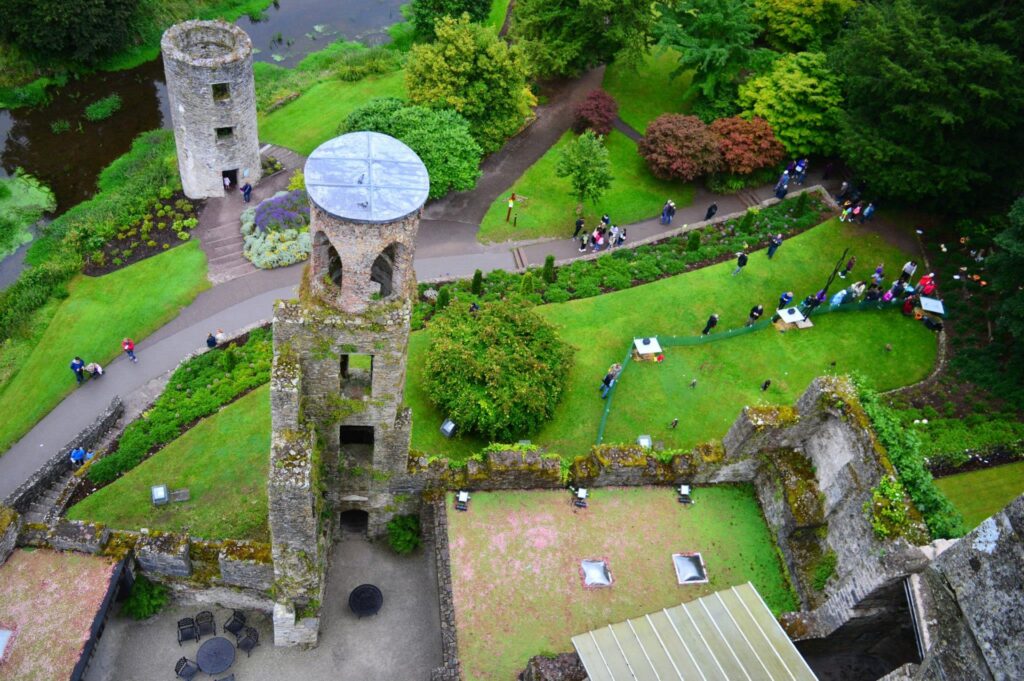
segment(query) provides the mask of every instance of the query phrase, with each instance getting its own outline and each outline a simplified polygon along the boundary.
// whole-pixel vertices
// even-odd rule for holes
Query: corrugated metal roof
[[[681,605],[575,636],[572,640],[591,681],[815,681],[815,676],[752,585],[747,583]]]

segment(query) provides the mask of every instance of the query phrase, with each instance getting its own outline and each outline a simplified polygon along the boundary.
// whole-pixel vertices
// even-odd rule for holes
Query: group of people
[[[851,222],[856,221],[863,223],[872,219],[875,212],[875,204],[869,201],[865,204],[862,200],[860,191],[852,187],[849,182],[843,181],[836,196],[836,200],[840,205],[840,222]]]
[[[105,370],[99,363],[94,361],[87,363],[79,356],[75,356],[70,364],[70,368],[73,372],[79,385],[83,384],[87,378],[98,378],[104,375]],[[132,339],[125,337],[122,342],[122,350],[131,362],[137,363],[138,359],[135,353],[135,344]]]
[[[805,157],[800,159],[795,159],[790,162],[779,177],[774,189],[775,196],[780,200],[784,199],[789,190],[789,185],[791,181],[797,185],[803,185],[805,181],[809,165],[809,160]]]
[[[217,329],[216,333],[212,332],[209,332],[206,340],[206,344],[209,349],[213,349],[224,342],[226,340],[226,336],[222,329]]]
[[[578,218],[576,222],[576,230],[573,238],[580,237],[579,253],[585,252],[588,248],[595,252],[608,248],[620,246],[625,243],[627,236],[626,229],[611,224],[609,215],[605,214],[592,232],[586,233],[585,228],[585,223],[582,217]],[[581,237],[579,232],[584,232]]]

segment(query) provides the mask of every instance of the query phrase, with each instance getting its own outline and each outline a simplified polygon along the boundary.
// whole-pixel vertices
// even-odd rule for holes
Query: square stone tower
[[[310,155],[304,170],[311,207],[312,256],[297,301],[278,302],[273,321],[275,357],[271,380],[272,446],[268,494],[280,612],[275,614],[275,636],[279,644],[309,643],[314,621],[302,626],[301,609],[321,599],[327,549],[334,520],[343,512],[365,513],[370,536],[380,535],[393,515],[418,509],[417,485],[407,471],[412,418],[403,404],[410,313],[416,290],[413,256],[421,208],[430,190],[426,167],[411,149],[394,138],[374,132],[356,132],[325,142]]]
[[[261,173],[252,59],[253,49],[249,36],[238,26],[222,21],[204,21],[192,20],[172,26],[162,36],[161,45],[179,168],[185,195],[194,199],[224,196],[226,177],[235,188],[247,182],[254,184],[260,179]]]

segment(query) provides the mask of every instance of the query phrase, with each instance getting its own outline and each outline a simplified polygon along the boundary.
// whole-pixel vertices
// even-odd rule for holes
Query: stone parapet
[[[93,554],[101,553],[110,538],[110,530],[102,525],[77,521],[61,520],[50,529],[47,540],[50,546],[56,550],[70,550]]]
[[[431,671],[430,681],[460,681],[461,677],[453,593],[452,589],[450,555],[449,551],[447,513],[445,502],[441,499],[430,504],[425,515],[425,524],[430,528],[437,573],[442,649],[442,665]]]
[[[184,535],[157,533],[141,535],[135,547],[136,559],[141,569],[145,572],[157,577],[162,576],[184,578],[192,576],[193,569],[190,553],[190,538]]]
[[[298,618],[295,610],[291,603],[275,602],[273,610],[274,645],[283,647],[298,646],[306,648],[315,647],[318,641],[319,627],[319,618]]]
[[[238,542],[225,542],[218,556],[221,582],[228,585],[251,589],[262,592],[267,592],[271,589],[274,579],[274,569],[270,554],[270,547],[266,545],[255,545]]]

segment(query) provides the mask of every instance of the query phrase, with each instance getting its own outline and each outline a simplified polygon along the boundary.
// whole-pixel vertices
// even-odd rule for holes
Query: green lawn
[[[244,539],[268,541],[266,481],[268,472],[271,424],[269,404],[269,385],[264,385],[205,419],[118,480],[88,497],[68,510],[68,518],[99,522],[118,529],[135,529],[145,527],[166,531],[188,531],[191,535],[207,539]],[[150,486],[166,483],[171,490],[186,488],[190,490],[191,501],[156,507],[149,502]]]
[[[816,318],[812,329],[779,333],[774,327],[699,346],[669,348],[663,364],[631,363],[616,390],[604,442],[632,442],[639,434],[648,433],[667,447],[688,447],[724,435],[744,405],[793,403],[814,377],[830,371],[863,373],[880,391],[916,382],[929,374],[936,357],[935,335],[895,310],[827,314]],[[569,386],[551,421],[529,439],[569,458],[586,452],[594,441],[604,406],[597,389],[609,365],[622,360],[633,337],[654,335],[697,336],[711,312],[720,314],[719,332],[744,325],[749,309],[758,302],[771,310],[782,290],[793,290],[799,298],[819,288],[844,247],[850,246],[861,264],[858,274],[867,275],[872,264],[883,260],[891,271],[909,257],[876,234],[860,227],[832,220],[786,241],[772,261],[756,251],[740,276],[731,277],[732,261],[611,294],[537,308],[577,350],[569,375]],[[429,329],[412,334],[406,397],[414,412],[413,448],[459,460],[486,444],[474,438],[445,441],[437,429],[445,416],[432,406],[420,386],[423,357],[429,346]],[[769,377],[773,382],[768,392],[760,392],[760,384]],[[668,424],[678,416],[679,428],[669,431]],[[688,387],[693,377],[699,378],[697,388]]]
[[[495,201],[483,219],[477,238],[484,242],[532,239],[544,237],[568,237],[572,235],[576,204],[568,178],[557,178],[555,170],[561,149],[571,141],[573,134],[569,131]],[[612,166],[613,180],[611,187],[598,203],[586,205],[586,216],[591,226],[604,213],[608,213],[614,224],[625,225],[657,216],[666,200],[672,198],[680,208],[692,202],[694,191],[692,185],[658,180],[648,170],[633,141],[618,131],[612,131],[606,141]],[[507,210],[507,201],[510,191],[527,198],[513,212],[518,215],[517,226],[505,221]]]
[[[698,489],[693,507],[682,507],[667,488],[593,489],[588,510],[576,514],[565,491],[474,493],[469,513],[448,512],[452,581],[460,657],[467,681],[512,679],[534,654],[572,650],[570,636],[618,621],[680,604],[750,580],[776,615],[798,607],[751,486],[717,486]],[[681,586],[676,582],[671,553],[700,551],[707,568],[709,583]],[[579,573],[579,561],[589,558],[607,558],[614,582],[611,588],[584,590]]]
[[[191,242],[99,278],[79,276],[68,285],[69,296],[60,303],[52,320],[35,348],[0,392],[0,452],[5,451],[76,387],[74,375],[68,367],[74,356],[79,355],[87,362],[96,361],[105,364],[121,353],[120,340],[128,335],[137,341],[140,362],[145,362],[146,343],[140,341],[171,319],[200,292],[209,286],[206,276],[206,260],[198,242]]]
[[[1013,463],[976,471],[958,474],[936,479],[937,486],[949,498],[964,517],[966,526],[972,528],[988,517],[1001,510],[1011,501],[1024,492],[1024,461]]]
[[[651,120],[664,113],[686,113],[689,109],[689,104],[682,96],[683,91],[689,86],[691,74],[685,73],[674,79],[670,76],[678,65],[678,53],[673,50],[660,50],[656,47],[636,70],[617,62],[609,64],[604,74],[603,88],[618,101],[620,118],[642,134]]]
[[[259,119],[260,141],[278,144],[307,156],[321,143],[336,136],[338,127],[349,113],[374,98],[387,97],[406,97],[404,69],[381,76],[371,76],[357,82],[331,81],[319,83],[294,101]]]
[[[492,28],[498,33],[503,26],[507,11],[511,0],[492,0],[491,8],[485,25]]]

